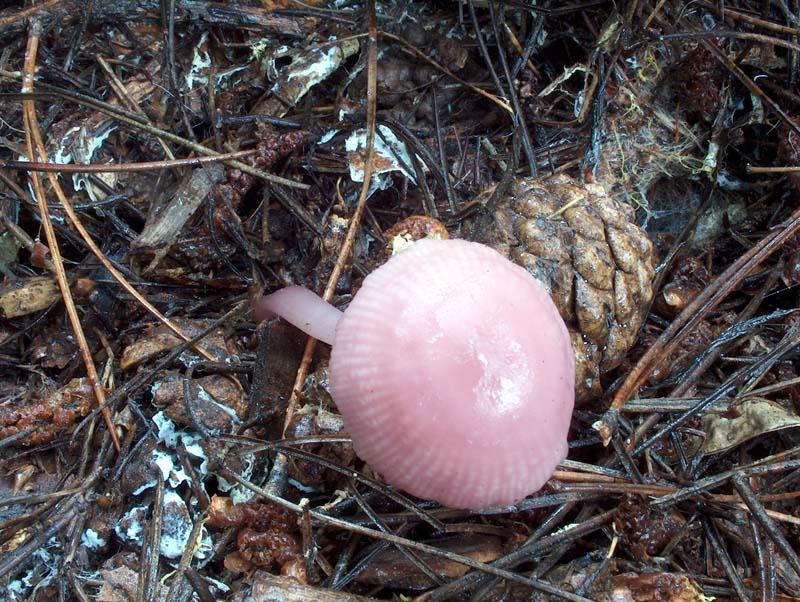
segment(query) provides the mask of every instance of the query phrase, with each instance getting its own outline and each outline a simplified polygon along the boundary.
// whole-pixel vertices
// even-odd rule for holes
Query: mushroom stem
[[[308,289],[298,286],[290,286],[264,297],[256,302],[253,312],[253,316],[256,322],[278,315],[310,336],[329,344],[333,344],[335,336],[336,327],[343,313]]]

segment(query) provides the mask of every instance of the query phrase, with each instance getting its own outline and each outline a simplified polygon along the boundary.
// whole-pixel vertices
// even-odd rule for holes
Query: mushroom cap
[[[337,325],[330,364],[332,393],[358,455],[395,486],[421,498],[434,499],[449,507],[478,509],[496,505],[506,506],[541,488],[567,453],[567,436],[574,399],[574,361],[567,328],[544,287],[527,272],[487,246],[462,240],[424,240],[418,241],[369,275]]]

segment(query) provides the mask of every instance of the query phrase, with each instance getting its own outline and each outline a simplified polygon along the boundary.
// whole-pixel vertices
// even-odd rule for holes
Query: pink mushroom
[[[434,499],[447,506],[473,509],[509,505],[540,489],[567,454],[567,438],[574,398],[574,361],[567,328],[544,287],[527,272],[487,246],[462,240],[424,240],[418,241],[369,275],[343,314],[306,289],[291,286],[259,300],[253,315],[259,320],[276,313],[313,336],[333,345],[330,365],[332,394],[358,454],[391,484],[421,498]]]

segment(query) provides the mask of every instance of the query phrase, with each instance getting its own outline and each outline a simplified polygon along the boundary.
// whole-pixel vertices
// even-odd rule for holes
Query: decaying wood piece
[[[317,602],[376,602],[373,598],[302,584],[293,578],[274,575],[259,570],[254,576],[249,590],[245,589],[234,598],[234,602],[307,602],[313,600]]]
[[[177,3],[179,8],[188,12],[192,18],[199,18],[210,24],[231,26],[259,30],[265,30],[270,33],[300,37],[305,33],[305,28],[300,26],[305,20],[295,18],[278,16],[257,6],[244,6],[220,2],[213,2],[198,0],[181,0]]]
[[[356,577],[356,582],[373,585],[382,585],[398,589],[425,590],[435,585],[431,578],[427,576],[414,564],[396,548],[390,548],[378,556],[361,574]],[[503,550],[502,541],[497,537],[479,534],[459,534],[442,537],[428,543],[435,545],[439,548],[486,563],[490,563],[502,555]],[[463,564],[451,560],[442,556],[420,553],[419,558],[437,575],[442,579],[450,580],[463,576],[468,572],[469,568]]]
[[[0,284],[0,317],[13,318],[31,314],[45,309],[62,297],[55,278],[48,276],[33,276]]]
[[[124,349],[120,363],[120,367],[123,371],[132,370],[180,345],[182,341],[172,332],[161,324],[153,325],[139,338]],[[219,329],[204,338],[201,346],[221,362],[231,351],[226,346],[224,329]],[[173,321],[189,336],[196,336],[205,328],[209,326],[210,322],[190,320],[179,318]]]
[[[154,255],[146,271],[152,270],[170,250],[171,246],[176,240],[179,233],[194,213],[203,203],[214,186],[224,179],[225,169],[222,165],[216,164],[194,170],[184,178],[175,194],[157,214],[147,221],[141,233],[131,244],[132,249],[141,250],[153,250]]]
[[[670,573],[624,573],[611,578],[608,591],[602,593],[597,599],[601,602],[710,602],[713,598],[705,596],[701,587],[688,576]]]
[[[338,69],[346,59],[356,53],[359,48],[358,40],[346,40],[341,42],[334,42],[318,48],[312,48],[304,51],[291,53],[292,63],[279,74],[270,89],[270,97],[256,105],[252,112],[280,117],[285,115],[316,85],[323,81]]]

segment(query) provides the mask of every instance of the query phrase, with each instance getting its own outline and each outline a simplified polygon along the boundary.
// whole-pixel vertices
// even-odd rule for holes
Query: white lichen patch
[[[232,483],[217,474],[218,488],[222,491],[228,493],[235,504],[243,503],[252,500],[256,495],[253,491],[234,482]],[[250,480],[254,472],[256,457],[252,454],[245,454],[240,457],[243,467],[240,476],[246,480]]]
[[[208,82],[208,71],[212,64],[210,55],[207,49],[207,42],[208,34],[204,31],[194,49],[192,62],[185,78],[185,87],[187,91],[191,91],[196,85],[206,85]]]
[[[406,144],[398,139],[389,127],[380,125],[374,139],[374,147],[372,177],[370,194],[377,189],[385,189],[391,185],[391,178],[384,175],[394,171],[400,172],[412,182],[416,184],[416,179],[412,171],[412,163],[410,153]],[[345,147],[348,157],[350,176],[354,182],[364,182],[364,169],[367,152],[367,129],[360,129],[352,132],[345,141]]]
[[[81,534],[81,545],[92,550],[96,550],[106,545],[107,541],[100,536],[94,529],[88,528]]]
[[[338,43],[333,36],[326,45],[301,51],[287,51],[283,48],[279,48],[272,54],[267,62],[267,73],[275,81],[269,92],[282,99],[290,105],[294,105],[310,90],[315,86],[326,79],[338,69],[346,58],[354,54],[359,48],[358,42],[354,40],[346,40]],[[277,60],[286,57],[291,58],[291,63],[280,70],[277,66]]]
[[[175,491],[165,491],[163,502],[163,518],[160,545],[160,554],[168,558],[175,559],[180,557],[183,553],[189,540],[192,528],[192,522],[187,508],[182,498]]]
[[[329,130],[324,134],[322,135],[317,143],[317,146],[325,144],[331,140],[340,130],[335,128],[330,130]]]
[[[55,538],[51,538],[46,545],[36,549],[32,554],[35,561],[27,564],[31,566],[15,579],[8,582],[7,587],[8,593],[18,596],[10,599],[31,599],[38,588],[47,587],[58,573],[57,566],[58,558],[48,550],[59,547],[59,543]],[[5,599],[0,591],[0,600]]]
[[[191,433],[177,429],[175,423],[162,411],[155,413],[152,419],[156,425],[158,430],[158,438],[159,442],[163,442],[167,447],[176,449],[180,443],[188,454],[202,461],[198,470],[201,475],[207,474],[208,457],[205,451],[200,444],[201,437],[197,434]]]
[[[233,425],[239,425],[241,422],[234,409],[226,405],[220,403],[204,388],[200,386],[197,391],[198,398],[203,400],[203,401],[216,407],[222,412],[230,416]]]
[[[292,64],[287,75],[287,82],[300,77],[305,79],[309,89],[312,86],[322,81],[329,75],[336,70],[341,62],[342,56],[341,50],[339,46],[335,45],[323,50],[318,50],[308,56],[295,60]]]
[[[102,146],[108,138],[117,128],[109,122],[98,128],[82,126],[75,126],[70,129],[62,136],[52,157],[53,162],[61,164],[74,163],[79,164],[92,163],[94,155]],[[87,175],[88,174],[75,173],[72,177],[75,190],[86,190],[93,202],[101,201],[105,195],[95,189]],[[118,176],[113,172],[94,174],[112,188],[115,184]]]
[[[134,506],[121,516],[114,528],[117,537],[124,542],[130,544],[137,546],[141,545],[147,518],[147,506]]]
[[[193,527],[193,522],[188,508],[179,494],[172,490],[166,490],[164,494],[162,508],[161,537],[159,543],[159,553],[166,558],[175,559],[180,558],[187,546],[192,545],[194,557],[200,559],[208,558],[212,543],[210,537],[204,526],[201,532],[200,542],[190,542],[190,538]],[[125,513],[115,527],[116,536],[125,543],[134,547],[140,547],[144,541],[144,537],[152,519],[149,515],[149,506],[135,506]]]
[[[208,457],[201,443],[201,437],[196,434],[186,432],[178,429],[173,421],[162,412],[157,412],[152,419],[158,430],[158,440],[174,450],[180,444],[189,455],[202,461],[197,469],[198,475],[203,476],[209,475],[208,464]],[[252,491],[235,483],[228,482],[222,477],[214,473],[218,481],[218,487],[225,492],[229,492],[232,499],[237,503],[251,500],[255,495]],[[164,458],[158,458],[164,465],[158,464],[162,472],[169,467],[170,485],[176,487],[181,482],[185,481],[189,482],[189,477],[178,464],[174,457],[168,456],[173,459],[171,469]],[[249,479],[253,476],[255,464],[255,456],[247,454],[241,457],[243,468],[241,475],[243,479]],[[139,491],[146,489],[148,487],[140,487]]]
[[[156,449],[152,451],[153,463],[160,469],[162,481],[168,482],[171,487],[176,488],[182,483],[191,483],[191,478],[185,471],[176,457],[162,450]],[[156,479],[154,478],[145,482],[132,492],[134,496],[156,486]]]

